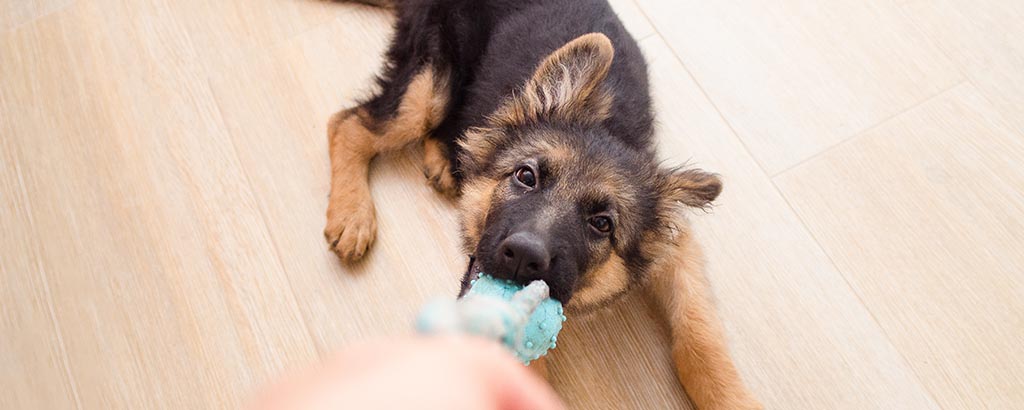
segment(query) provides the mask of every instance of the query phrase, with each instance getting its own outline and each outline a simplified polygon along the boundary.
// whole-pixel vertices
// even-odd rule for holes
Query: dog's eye
[[[601,233],[607,233],[611,231],[612,227],[612,223],[610,218],[606,216],[597,216],[590,218],[589,223],[591,227]]]
[[[521,184],[526,187],[531,188],[535,188],[537,181],[536,176],[532,168],[528,166],[522,166],[515,170],[514,175],[515,179]]]

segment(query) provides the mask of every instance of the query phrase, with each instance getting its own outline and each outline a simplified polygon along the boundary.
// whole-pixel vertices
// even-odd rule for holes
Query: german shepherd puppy
[[[550,286],[552,297],[565,303],[570,312],[583,312],[609,304],[631,290],[645,284],[670,325],[678,377],[699,409],[748,409],[761,407],[744,387],[730,359],[703,280],[701,257],[680,208],[706,208],[723,189],[719,177],[696,169],[660,168],[655,152],[646,63],[638,47],[605,0],[399,0],[393,5],[399,18],[375,96],[332,116],[328,127],[332,180],[325,233],[328,244],[345,262],[360,259],[372,244],[376,232],[375,212],[368,185],[369,164],[377,154],[422,143],[424,173],[431,186],[444,195],[459,197],[463,246],[471,261],[462,288],[480,271],[523,283],[542,278]]]

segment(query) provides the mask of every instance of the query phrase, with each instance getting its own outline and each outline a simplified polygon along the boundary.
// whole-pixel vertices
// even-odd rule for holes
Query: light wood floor
[[[282,371],[306,365],[348,342],[373,336],[407,334],[416,309],[430,297],[453,294],[465,258],[458,253],[454,208],[427,188],[413,158],[401,155],[379,160],[372,176],[380,223],[379,240],[366,262],[345,268],[327,251],[321,235],[328,184],[325,119],[363,93],[380,60],[392,17],[382,9],[312,0],[0,0],[0,409],[237,408],[257,385]],[[743,376],[771,409],[1015,409],[1024,404],[1024,23],[1024,2],[1017,0],[812,1],[808,0],[614,0],[614,5],[649,57],[663,157],[672,162],[690,161],[725,175],[726,191],[712,214],[692,216],[710,261],[709,274],[731,346]],[[667,337],[643,299],[632,298],[589,319],[572,320],[551,365],[556,388],[574,408],[688,408],[668,362]]]

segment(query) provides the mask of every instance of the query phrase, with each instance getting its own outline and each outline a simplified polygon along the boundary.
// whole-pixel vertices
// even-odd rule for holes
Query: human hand
[[[381,341],[360,344],[346,349],[317,368],[266,389],[256,401],[254,409],[265,410],[414,409],[490,410],[554,410],[565,408],[552,389],[497,344],[480,339],[460,337],[415,337],[396,341]]]

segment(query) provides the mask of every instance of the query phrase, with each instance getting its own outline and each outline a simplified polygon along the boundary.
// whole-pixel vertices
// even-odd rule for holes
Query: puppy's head
[[[601,123],[607,118],[614,95],[602,84],[612,63],[613,49],[607,37],[591,33],[572,41],[547,57],[524,87],[491,117],[489,126],[470,130],[461,141],[464,177],[461,204],[464,245],[483,272],[523,283],[542,278],[550,285],[552,297],[577,310],[586,310],[612,301],[643,280],[652,263],[661,256],[677,235],[678,206],[705,207],[718,196],[722,184],[716,176],[696,170],[660,169],[652,151],[629,146],[609,133]]]

